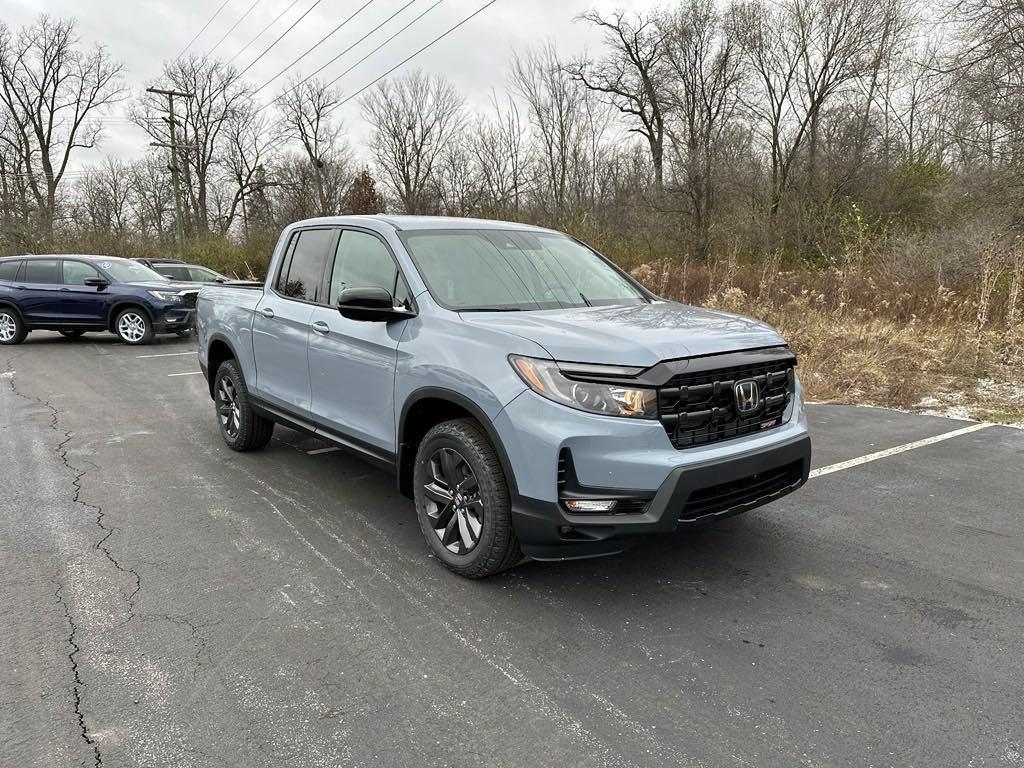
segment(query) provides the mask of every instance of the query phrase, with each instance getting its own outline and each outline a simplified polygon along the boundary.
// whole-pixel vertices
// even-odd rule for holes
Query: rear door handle
[[[329,334],[330,330],[328,324],[322,321],[316,321],[311,326],[313,331],[321,335],[325,336]]]
[[[275,318],[275,313],[273,309],[269,307],[263,307],[260,311],[263,316],[268,319],[272,319]]]
[[[64,287],[57,289],[61,292],[70,292],[71,289]]]

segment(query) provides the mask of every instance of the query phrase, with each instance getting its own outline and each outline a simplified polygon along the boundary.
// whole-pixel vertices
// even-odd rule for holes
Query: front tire
[[[130,345],[141,345],[148,344],[154,337],[153,324],[144,310],[132,307],[124,310],[117,317],[115,324],[115,332],[122,341]]]
[[[4,307],[0,307],[0,345],[13,345],[20,344],[27,336],[28,330],[20,316],[15,310]]]
[[[507,481],[495,451],[486,434],[473,419],[461,419],[441,423],[429,431],[418,447],[414,477],[414,492],[417,515],[421,530],[433,554],[452,571],[464,577],[476,579],[490,576],[512,567],[522,560],[522,554],[511,521],[511,507]]]
[[[236,451],[245,452],[263,449],[269,442],[275,426],[273,422],[258,415],[252,407],[244,379],[238,366],[234,359],[223,363],[218,367],[214,383],[214,400],[222,437],[229,448]]]

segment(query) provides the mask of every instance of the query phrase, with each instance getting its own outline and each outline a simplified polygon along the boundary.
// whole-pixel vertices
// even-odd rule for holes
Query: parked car
[[[0,344],[19,344],[31,330],[55,330],[68,337],[77,337],[87,332],[106,331],[115,333],[127,344],[146,344],[158,333],[189,334],[193,324],[195,300],[202,285],[169,281],[142,264],[128,259],[100,256],[50,255],[46,256],[19,256],[0,259]]]
[[[434,555],[453,571],[467,577],[488,576],[527,558],[557,560],[616,553],[641,540],[752,509],[796,490],[808,477],[811,447],[795,356],[778,332],[757,320],[662,300],[587,246],[561,233],[524,225],[467,219],[377,216],[316,219],[289,225],[280,236],[264,287],[212,286],[201,291],[197,309],[199,355],[223,438],[230,448],[247,452],[265,447],[277,422],[351,449],[396,473],[400,491],[414,499],[420,527]]]
[[[231,282],[230,278],[204,266],[187,264],[177,264],[159,263],[152,268],[168,279],[183,281],[189,281],[197,283],[222,283]]]

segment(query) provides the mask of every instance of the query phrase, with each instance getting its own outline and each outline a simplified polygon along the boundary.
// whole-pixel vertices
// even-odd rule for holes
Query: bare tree
[[[286,136],[300,143],[310,164],[315,215],[324,216],[335,215],[341,210],[351,177],[351,150],[344,138],[342,124],[331,121],[330,116],[337,108],[341,100],[340,92],[315,79],[307,82],[288,83],[280,98],[281,110],[284,117],[284,131]]]
[[[39,224],[45,233],[52,231],[57,212],[58,190],[75,150],[95,147],[101,133],[100,125],[92,120],[102,108],[121,99],[125,93],[121,79],[122,65],[111,60],[103,48],[98,46],[87,52],[81,50],[73,22],[41,16],[37,22],[14,33],[5,25],[0,25],[0,106],[7,114],[1,136],[8,154],[15,156],[19,182],[38,213]]]
[[[531,159],[528,143],[530,138],[527,127],[521,119],[519,109],[514,100],[508,98],[504,107],[496,95],[492,93],[493,118],[478,117],[473,129],[472,148],[480,178],[482,201],[485,210],[495,215],[515,218],[519,216],[527,189],[531,181]]]
[[[247,199],[261,195],[272,183],[265,169],[273,161],[278,138],[269,126],[270,119],[265,112],[252,108],[240,107],[228,118],[224,132],[225,156],[224,162],[225,182],[232,188],[230,202],[220,220],[220,231],[226,234],[241,212],[244,233],[248,235],[249,230]]]
[[[415,214],[427,212],[433,205],[429,195],[437,162],[443,150],[464,127],[463,100],[448,81],[439,76],[429,76],[417,70],[397,78],[382,81],[361,103],[364,116],[373,128],[371,147],[377,162],[388,177],[406,213]]]
[[[577,17],[602,29],[608,54],[599,61],[581,60],[568,65],[568,71],[586,87],[605,96],[611,105],[630,120],[630,130],[643,136],[649,147],[654,173],[654,188],[660,192],[664,185],[665,124],[666,120],[663,89],[665,80],[661,67],[667,52],[667,33],[652,16],[630,18],[622,11],[617,11],[607,19],[595,10]]]
[[[611,122],[609,114],[597,103],[596,94],[571,77],[559,58],[552,42],[539,49],[514,56],[512,70],[512,87],[528,104],[537,142],[538,198],[549,214],[562,219],[587,199],[596,188],[595,180],[599,170],[595,164],[603,149],[602,142]]]
[[[788,0],[775,7],[765,0],[745,0],[732,6],[729,17],[730,34],[737,42],[750,68],[754,87],[744,102],[768,143],[771,165],[769,212],[773,218],[778,214],[780,203],[791,185],[793,172],[806,144],[806,183],[812,187],[816,184],[821,118],[830,99],[868,70],[881,30],[875,4],[869,0]]]
[[[740,63],[733,43],[723,31],[713,0],[687,0],[674,12],[663,17],[661,22],[667,31],[666,54],[668,67],[673,77],[674,87],[665,99],[671,106],[671,121],[668,129],[674,158],[681,174],[682,191],[689,202],[689,212],[692,219],[697,256],[706,257],[711,250],[711,231],[716,210],[719,168],[723,137],[735,115],[739,97]]]

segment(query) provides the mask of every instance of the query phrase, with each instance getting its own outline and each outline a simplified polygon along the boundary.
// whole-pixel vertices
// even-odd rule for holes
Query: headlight
[[[588,412],[619,417],[657,419],[657,399],[654,389],[635,388],[610,384],[577,381],[567,377],[560,369],[557,362],[512,355],[509,359],[513,367],[528,386],[537,393],[553,401]],[[601,366],[586,366],[591,375],[600,376]],[[608,372],[623,370],[608,366]]]
[[[179,292],[173,291],[150,290],[146,293],[161,301],[170,302],[179,302],[181,298]]]

